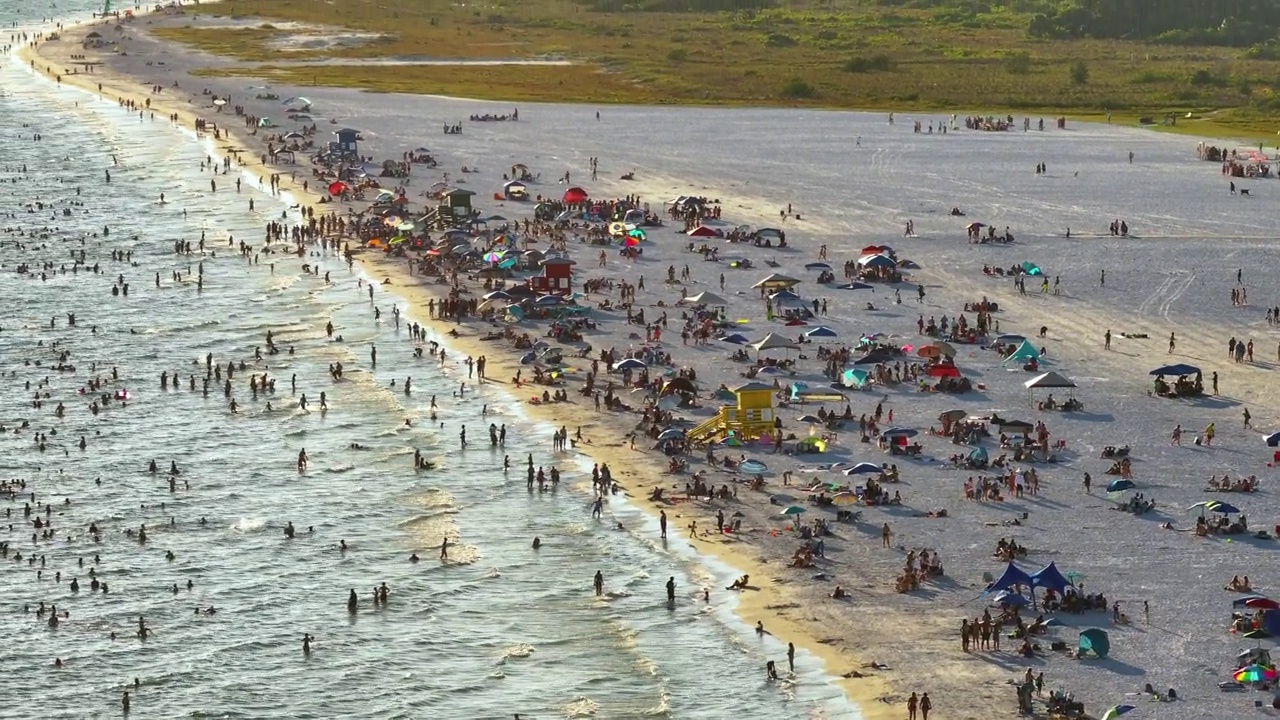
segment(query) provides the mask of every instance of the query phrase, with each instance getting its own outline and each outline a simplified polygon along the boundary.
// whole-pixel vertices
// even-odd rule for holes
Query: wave
[[[574,699],[564,707],[565,718],[577,718],[594,717],[599,709],[598,703],[584,696]]]
[[[519,644],[505,648],[502,652],[499,664],[505,664],[508,659],[518,659],[530,657],[536,651],[535,647],[526,643],[519,643]]]
[[[231,530],[244,533],[255,532],[262,530],[267,525],[267,520],[262,518],[241,518],[230,526]]]

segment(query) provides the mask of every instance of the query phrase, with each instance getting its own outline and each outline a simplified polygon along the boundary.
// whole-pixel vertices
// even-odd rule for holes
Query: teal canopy
[[[1039,360],[1040,354],[1038,350],[1031,344],[1029,340],[1024,339],[1015,351],[1005,358],[1006,362],[1035,360]]]
[[[1043,275],[1043,273],[1039,266],[1029,261],[1024,261],[1021,265],[1021,269],[1028,275],[1036,276]]]
[[[866,371],[858,369],[851,369],[845,371],[842,376],[842,384],[847,387],[859,388],[864,387],[870,375]]]

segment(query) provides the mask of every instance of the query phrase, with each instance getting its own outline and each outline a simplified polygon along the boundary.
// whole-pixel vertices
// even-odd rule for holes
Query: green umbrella
[[[781,512],[782,515],[790,516],[802,514],[802,513],[807,512],[805,508],[797,505],[793,505],[788,507]]]

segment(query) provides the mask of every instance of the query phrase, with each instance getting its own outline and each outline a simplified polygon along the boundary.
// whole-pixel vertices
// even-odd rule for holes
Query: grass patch
[[[270,74],[275,79],[394,92],[438,93],[490,99],[590,102],[786,105],[796,102],[843,108],[964,111],[1039,110],[1038,114],[1097,113],[1109,108],[1139,115],[1215,111],[1216,121],[1256,129],[1275,100],[1262,92],[1280,80],[1280,54],[1267,45],[1250,48],[1206,48],[1135,41],[1036,37],[1027,31],[1039,2],[989,3],[901,2],[897,8],[882,0],[752,0],[729,7],[712,0],[533,0],[480,6],[441,0],[228,0],[214,5],[187,5],[187,12],[254,20],[253,27],[229,29],[156,24],[157,34],[221,55],[257,61],[282,55],[271,47],[285,32],[263,24],[290,22],[321,25],[386,36],[379,41],[287,55],[290,59],[348,58],[393,56],[474,59],[566,57],[577,63],[570,68],[405,66],[394,68],[257,66],[218,70],[223,74]],[[1216,82],[1190,82],[1209,67]]]

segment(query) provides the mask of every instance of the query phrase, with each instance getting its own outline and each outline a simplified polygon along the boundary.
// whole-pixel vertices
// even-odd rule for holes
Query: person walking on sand
[[[881,531],[882,541],[882,547],[886,548],[890,548],[890,541],[892,536],[892,532],[887,522],[883,524]]]
[[[1251,428],[1251,415],[1248,409],[1246,407],[1243,411],[1243,426],[1246,430]]]
[[[1170,445],[1181,446],[1181,438],[1183,431],[1180,424],[1176,425],[1171,434],[1171,440]]]
[[[1176,345],[1176,340],[1175,333],[1172,331],[1169,338],[1168,353],[1174,352]]]
[[[907,700],[908,720],[916,720],[917,716],[917,711],[919,700],[916,693],[913,691]]]
[[[1206,427],[1203,434],[1204,440],[1203,442],[1206,447],[1211,447],[1215,432],[1215,424],[1211,422]]]
[[[929,713],[932,708],[932,704],[927,692],[921,696],[919,706],[920,704],[920,711],[922,720],[928,720]]]
[[[1111,350],[1111,333],[1108,327],[1104,335],[1104,350]]]

